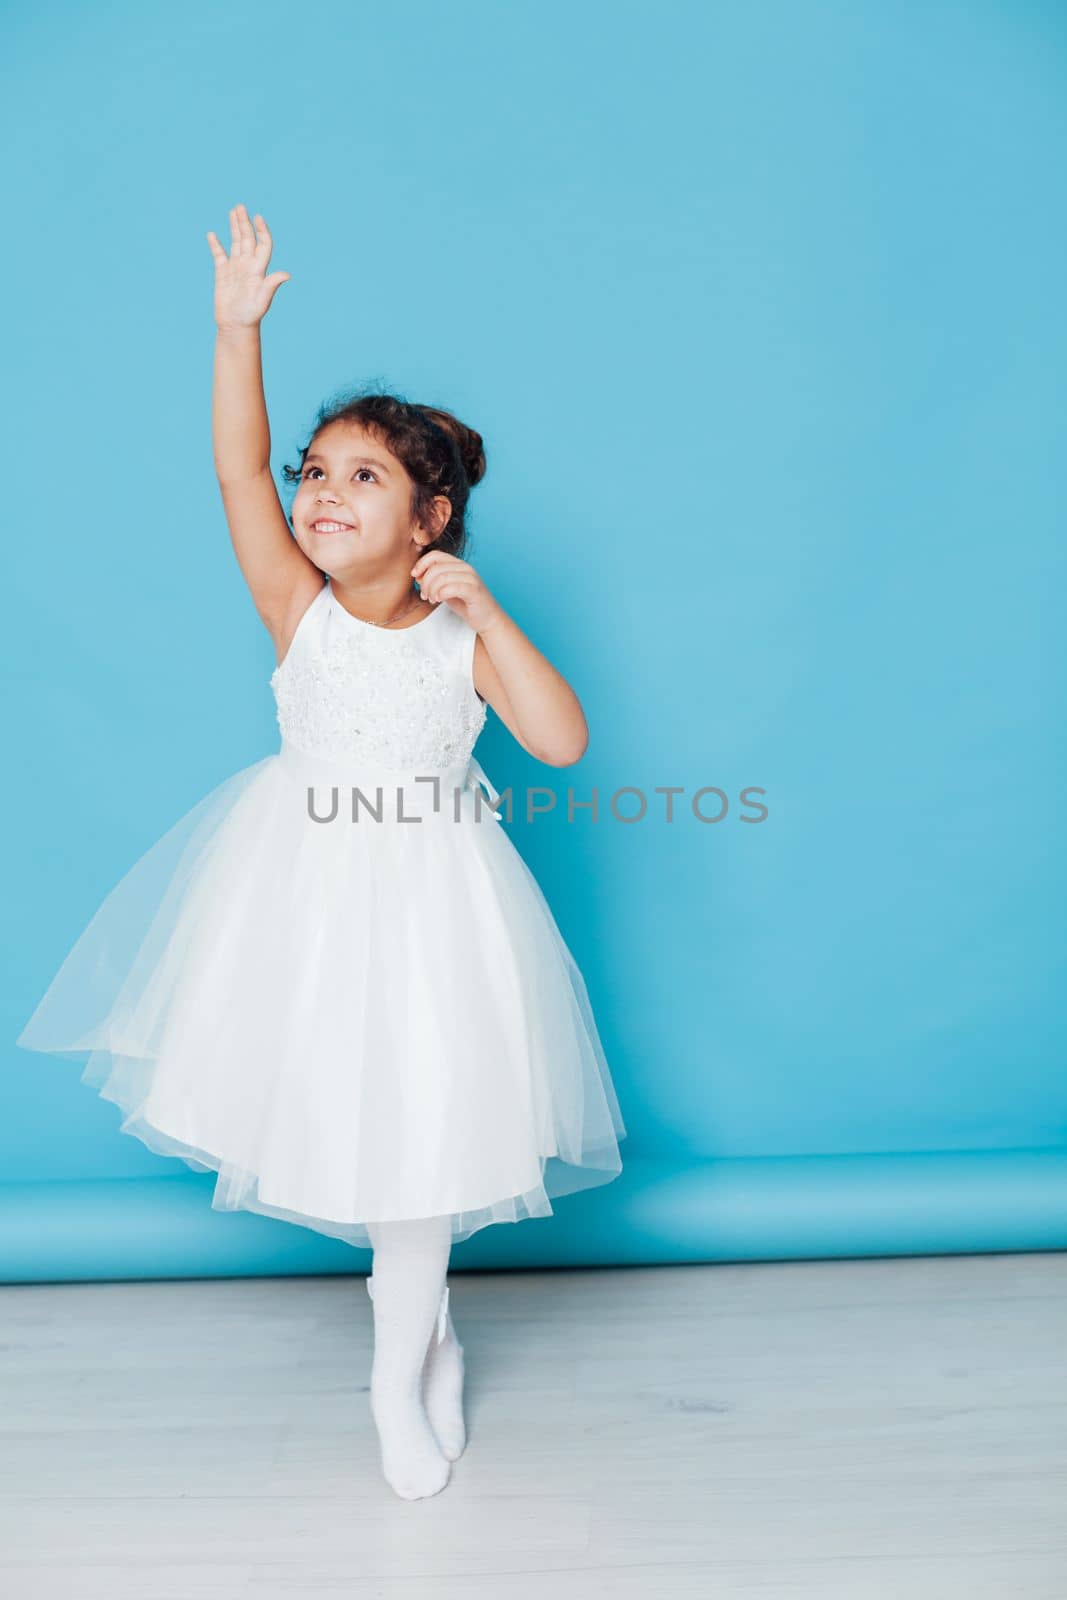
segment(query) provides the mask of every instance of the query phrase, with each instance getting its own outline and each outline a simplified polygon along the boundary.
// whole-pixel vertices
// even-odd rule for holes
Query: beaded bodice
[[[476,632],[444,602],[414,626],[390,630],[359,620],[341,606],[327,581],[302,615],[286,655],[271,675],[279,728],[285,742],[313,754],[395,771],[454,766],[467,761],[486,719],[486,707],[475,691],[472,674]]]

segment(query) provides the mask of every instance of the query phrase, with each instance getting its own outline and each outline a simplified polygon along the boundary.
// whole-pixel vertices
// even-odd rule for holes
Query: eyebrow
[[[386,464],[374,458],[357,455],[348,458],[348,464],[352,465],[358,463],[374,466],[389,476],[389,469]],[[325,459],[318,453],[310,453],[304,457],[305,465],[310,462],[320,462]]]

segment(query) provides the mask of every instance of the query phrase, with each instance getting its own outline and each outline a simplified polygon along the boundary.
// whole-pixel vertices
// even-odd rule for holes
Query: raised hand
[[[214,314],[218,328],[248,327],[258,325],[271,305],[277,287],[292,276],[286,272],[266,273],[272,250],[272,239],[264,218],[258,213],[254,218],[259,238],[244,203],[230,209],[231,249],[228,257],[214,232],[206,233],[215,264]]]

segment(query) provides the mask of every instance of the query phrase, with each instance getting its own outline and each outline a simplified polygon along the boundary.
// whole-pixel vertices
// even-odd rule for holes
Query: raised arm
[[[290,628],[322,584],[324,575],[294,542],[270,470],[270,434],[263,387],[260,326],[278,287],[291,276],[283,271],[266,276],[273,243],[264,219],[257,213],[258,239],[244,204],[230,210],[231,250],[228,256],[213,232],[206,234],[215,262],[215,307],[216,333],[212,414],[214,462],[234,551],[258,613],[279,646],[284,648]]]

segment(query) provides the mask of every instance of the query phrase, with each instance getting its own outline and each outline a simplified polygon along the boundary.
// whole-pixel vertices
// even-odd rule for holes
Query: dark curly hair
[[[339,421],[358,423],[387,447],[400,460],[414,483],[410,510],[413,520],[426,530],[434,496],[446,495],[451,505],[451,518],[434,541],[423,547],[423,553],[437,549],[460,557],[468,544],[466,510],[469,493],[485,474],[486,464],[482,437],[446,410],[408,402],[403,397],[371,387],[348,391],[320,406],[308,441],[301,449],[299,467],[282,465],[284,480],[296,486],[302,479],[305,459],[319,433],[329,424]]]

